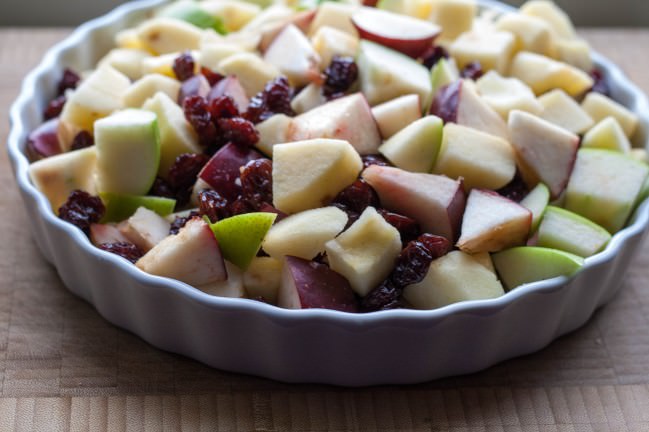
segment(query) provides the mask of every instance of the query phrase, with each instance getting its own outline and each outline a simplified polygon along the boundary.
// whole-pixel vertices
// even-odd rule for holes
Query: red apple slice
[[[249,99],[245,92],[245,91],[238,78],[234,75],[230,75],[220,81],[212,88],[207,96],[208,102],[221,96],[229,96],[232,98],[240,112],[245,112],[249,104]]]
[[[249,149],[244,150],[230,143],[221,148],[207,163],[203,168],[199,174],[199,178],[206,182],[207,184],[228,200],[235,200],[241,191],[241,187],[239,183],[240,168],[252,160],[263,158],[261,154],[255,150]]]
[[[441,32],[441,28],[431,22],[392,13],[374,8],[362,7],[352,15],[352,22],[358,31],[361,38],[373,41],[401,52],[411,57],[416,58],[431,46],[432,42]]]
[[[58,118],[54,118],[42,124],[28,135],[27,150],[32,159],[41,159],[61,153],[62,149],[59,140],[58,134],[59,122]]]

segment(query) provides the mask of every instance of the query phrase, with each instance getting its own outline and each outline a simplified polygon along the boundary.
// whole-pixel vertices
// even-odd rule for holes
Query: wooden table
[[[25,215],[8,163],[5,151],[0,152],[0,182],[5,185],[0,196],[0,405],[0,430],[71,430],[78,431],[165,430],[284,431],[354,430],[481,431],[649,431],[649,247],[645,247],[629,272],[623,292],[584,327],[533,355],[508,361],[478,374],[412,386],[351,389],[309,385],[291,385],[210,369],[194,361],[157,350],[131,334],[116,328],[102,319],[90,305],[67,292],[53,269],[43,261],[30,237],[29,219]],[[34,66],[48,47],[69,33],[67,29],[0,29],[0,104],[3,120],[0,124],[0,136],[6,141],[8,107],[18,93],[21,78]],[[645,92],[649,92],[649,30],[584,30],[583,34],[596,48],[620,65]]]

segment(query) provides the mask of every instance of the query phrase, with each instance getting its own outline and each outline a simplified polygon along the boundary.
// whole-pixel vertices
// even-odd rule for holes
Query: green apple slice
[[[548,206],[539,227],[537,246],[557,249],[572,253],[584,257],[588,257],[602,250],[609,241],[611,236],[604,228],[581,216],[567,210],[552,206]]]
[[[624,131],[617,120],[614,117],[610,116],[602,120],[589,130],[584,136],[582,140],[582,148],[596,148],[613,150],[627,154],[631,152],[631,145]]]
[[[210,225],[218,242],[224,258],[245,271],[259,250],[266,234],[276,219],[277,214],[273,213],[258,212],[238,215],[222,220]]]
[[[573,276],[584,264],[583,258],[573,254],[555,249],[524,246],[509,249],[492,255],[493,262],[506,289],[511,290],[521,285],[547,279],[563,276]]]
[[[119,194],[144,195],[149,191],[155,179],[158,170],[160,158],[160,137],[156,115],[149,111],[134,109],[127,109],[95,122],[95,142],[97,150],[97,189],[101,192],[110,192]]]
[[[176,202],[174,199],[154,196],[141,196],[100,192],[99,195],[107,209],[102,220],[103,223],[112,222],[120,222],[128,218],[135,213],[139,207],[144,207],[162,216],[170,215],[174,210]]]
[[[538,183],[536,187],[530,191],[520,203],[523,206],[532,212],[532,222],[530,232],[532,233],[536,231],[547,207],[550,199],[550,192],[547,186],[542,183]]]
[[[173,3],[161,10],[160,15],[161,16],[182,20],[202,29],[212,29],[221,34],[227,34],[223,21],[220,17],[210,15],[209,13],[199,7],[197,2],[189,1],[182,1],[180,2]]]
[[[439,117],[433,116],[426,116],[410,124],[383,143],[379,148],[379,152],[381,153],[397,167],[413,172],[430,172],[433,166],[438,153],[442,140],[443,122]]]
[[[459,72],[454,60],[442,58],[435,64],[431,70],[430,78],[432,89],[432,95],[434,96],[440,88],[460,79]]]

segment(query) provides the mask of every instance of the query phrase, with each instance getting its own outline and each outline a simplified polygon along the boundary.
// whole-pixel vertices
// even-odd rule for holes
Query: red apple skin
[[[107,243],[128,242],[129,240],[125,237],[117,226],[110,224],[102,224],[94,223],[96,224],[91,224],[89,233],[92,243],[96,246]]]
[[[240,168],[252,160],[264,158],[260,153],[252,149],[242,149],[230,143],[224,146],[208,161],[199,174],[199,178],[203,180],[225,198],[231,201],[236,199],[241,193],[241,187],[238,183],[240,172]]]
[[[308,309],[313,308],[322,308],[354,313],[358,311],[358,303],[356,297],[347,280],[343,276],[332,270],[326,265],[286,255],[278,303],[280,307]]]
[[[230,75],[218,82],[210,91],[207,96],[208,102],[221,96],[230,96],[235,103],[240,113],[242,113],[247,110],[249,103],[249,99],[246,94],[237,77],[233,75]]]
[[[206,78],[202,74],[198,74],[182,82],[178,95],[178,103],[182,108],[184,100],[188,97],[193,96],[199,96],[206,97],[209,93],[211,89],[210,85]]]
[[[352,22],[357,30],[361,39],[372,41],[384,46],[400,52],[412,58],[417,58],[432,46],[435,36],[429,38],[412,40],[408,39],[396,39],[382,36],[364,29],[359,26],[352,20]]]
[[[284,28],[290,24],[294,25],[304,33],[306,34],[316,14],[316,10],[311,10],[309,11],[304,11],[296,14],[284,21],[279,23],[275,26],[263,32],[262,33],[258,48],[263,55],[275,38]]]
[[[456,123],[457,121],[459,104],[462,90],[462,81],[458,80],[439,89],[432,102],[429,112],[431,114],[439,117],[446,123]]]
[[[42,124],[29,134],[27,144],[27,151],[30,159],[35,160],[50,157],[62,153],[62,149],[59,140],[58,135],[59,121],[57,117]]]
[[[363,5],[369,7],[376,7],[378,0],[363,0]]]
[[[270,204],[266,202],[262,203],[259,209],[259,212],[265,212],[277,214],[277,216],[274,222],[274,224],[287,217],[288,215],[285,213],[279,210]]]

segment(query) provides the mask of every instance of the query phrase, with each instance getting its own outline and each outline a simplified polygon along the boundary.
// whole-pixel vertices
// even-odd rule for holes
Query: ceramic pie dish
[[[507,359],[537,351],[558,337],[583,325],[597,308],[609,301],[621,287],[625,272],[649,228],[649,205],[646,201],[637,210],[627,228],[617,233],[604,251],[587,259],[584,268],[572,278],[562,277],[526,285],[496,299],[458,303],[431,311],[395,310],[359,315],[326,310],[287,310],[250,300],[213,297],[181,282],[146,274],[122,259],[94,247],[81,231],[57,218],[50,209],[48,201],[30,182],[25,151],[26,137],[41,121],[41,112],[53,94],[57,79],[66,65],[81,70],[91,67],[111,47],[113,34],[146,18],[151,10],[164,2],[159,0],[146,0],[126,4],[105,16],[82,25],[68,38],[51,49],[37,68],[26,77],[21,92],[10,113],[11,125],[8,149],[17,181],[33,228],[33,236],[44,256],[55,268],[70,291],[88,301],[110,322],[134,333],[158,348],[187,356],[216,368],[291,382],[305,382],[352,386],[417,383],[442,377],[475,372]],[[645,96],[608,60],[596,54],[594,61],[607,78],[614,98],[639,115],[641,126],[636,145],[649,146],[649,104]],[[482,6],[503,12],[509,8],[496,2],[482,1]]]

